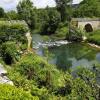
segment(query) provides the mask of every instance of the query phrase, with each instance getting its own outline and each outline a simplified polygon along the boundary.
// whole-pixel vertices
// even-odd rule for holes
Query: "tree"
[[[36,11],[37,19],[36,23],[37,21],[36,25],[36,29],[38,32],[36,33],[42,33],[40,34],[44,33],[45,30],[44,29],[45,26],[47,25],[49,17],[48,16],[47,10],[45,9],[37,9]]]
[[[60,17],[60,13],[55,9],[51,8],[46,8],[47,14],[47,20],[43,28],[42,33],[49,34],[49,35],[55,33],[56,29],[57,29],[58,25],[61,21]]]
[[[73,15],[75,16],[73,17],[94,17],[94,16],[96,17],[100,17],[100,1],[98,0],[83,0],[80,4],[78,8],[76,8]]]
[[[20,1],[17,7],[17,9],[20,19],[25,20],[29,26],[30,28],[34,29],[35,25],[35,18],[36,18],[34,9],[33,4],[30,0],[23,0],[21,1]]]
[[[3,18],[5,14],[4,9],[0,7],[0,18]]]
[[[72,3],[72,0],[55,0],[57,5],[57,8],[61,15],[61,19],[63,22],[66,21],[67,17],[68,19],[69,13],[70,12],[68,12],[70,7],[70,3]]]
[[[16,11],[12,10],[8,12],[7,12],[5,16],[6,16],[6,18],[13,20],[18,20],[18,15]]]

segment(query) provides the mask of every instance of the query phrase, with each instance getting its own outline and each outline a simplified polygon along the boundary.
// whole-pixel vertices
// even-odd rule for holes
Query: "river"
[[[95,64],[100,63],[100,50],[96,48],[94,48],[85,43],[69,43],[66,41],[54,41],[50,39],[51,40],[45,41],[44,41],[42,37],[39,35],[34,35],[33,38],[33,47],[36,48],[36,51],[38,55],[43,56],[50,64],[54,64],[59,68],[57,69],[67,70],[71,68],[72,69],[74,69],[80,66],[85,67],[86,67],[90,68],[94,66]]]

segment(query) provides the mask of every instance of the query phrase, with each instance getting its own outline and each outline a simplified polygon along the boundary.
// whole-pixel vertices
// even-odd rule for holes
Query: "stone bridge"
[[[79,28],[84,31],[88,32],[92,32],[92,31],[100,29],[100,18],[72,18],[71,23],[72,26],[78,28]]]

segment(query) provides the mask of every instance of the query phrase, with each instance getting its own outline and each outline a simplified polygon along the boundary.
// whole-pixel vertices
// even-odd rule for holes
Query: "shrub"
[[[0,21],[0,43],[10,40],[14,40],[15,42],[15,40],[25,42],[25,33],[29,30],[27,26],[27,24],[26,24],[22,21],[23,22],[17,21],[19,22],[15,21],[17,22],[13,21],[9,22],[11,21]]]
[[[95,44],[100,45],[100,30],[95,31],[90,33],[86,33],[88,34],[88,42],[90,42]]]
[[[18,48],[15,42],[6,42],[2,44],[1,49],[1,55],[5,63],[9,65],[13,63],[19,59],[20,55],[19,53],[18,55]]]
[[[12,70],[7,72],[9,72],[9,74],[8,75],[11,80],[13,81],[16,86],[23,87],[24,89],[24,85],[20,85],[23,83],[25,83],[25,84],[29,82],[25,82],[24,79],[28,81],[28,80],[31,81],[32,79],[33,85],[35,84],[39,86],[39,87],[46,86],[44,87],[51,89],[49,88],[53,88],[54,90],[54,86],[56,88],[61,86],[63,85],[62,76],[60,72],[58,72],[60,71],[56,69],[55,66],[49,64],[40,57],[35,54],[26,54],[28,55],[24,55],[19,62],[20,63],[15,64]],[[27,84],[31,86],[32,86],[31,82],[30,84]],[[60,82],[59,83],[59,84],[56,83]],[[30,87],[29,88],[30,90]]]
[[[94,93],[93,95],[93,90],[90,85],[86,84],[85,81],[81,80],[83,79],[77,78],[73,81],[73,84],[72,89],[70,95],[67,96],[67,99],[70,100],[82,100],[80,99],[88,100],[86,99],[91,100],[95,100]]]
[[[25,55],[23,56],[18,64],[16,64],[15,69],[16,67],[16,71],[20,72],[19,73],[24,75],[29,80],[33,80],[31,79],[35,80],[40,86],[44,85],[42,86],[47,86],[53,84],[54,82],[52,79],[57,79],[54,77],[56,73],[57,74],[59,75],[60,74],[59,72],[55,67],[55,66],[50,65],[40,57],[35,54],[27,54],[29,55]],[[51,82],[53,81],[53,83]]]
[[[84,35],[84,31],[83,33],[80,29],[74,28],[70,29],[70,32],[66,35],[66,39],[68,39],[70,41],[82,41]]]
[[[68,32],[68,30],[67,26],[63,26],[63,27],[57,29],[55,35],[57,37],[64,38],[65,39]]]
[[[28,92],[23,91],[23,89],[16,88],[15,86],[5,85],[7,84],[0,84],[0,100],[39,100],[39,98],[35,96],[33,96]]]
[[[33,96],[38,96],[40,100],[44,100],[61,99],[66,100],[66,99],[70,100],[85,99],[92,99],[99,98],[98,96],[99,90],[96,86],[95,79],[95,74],[90,70],[85,68],[81,68],[77,69],[75,76],[77,77],[73,77],[71,73],[66,72],[62,72],[58,70],[55,66],[48,64],[44,59],[33,53],[29,53],[24,55],[23,55],[19,62],[14,65],[13,65],[12,69],[10,69],[9,68],[8,73],[9,71],[8,76],[13,82],[15,86],[23,88],[25,90],[30,91]],[[74,73],[73,70],[72,73]]]

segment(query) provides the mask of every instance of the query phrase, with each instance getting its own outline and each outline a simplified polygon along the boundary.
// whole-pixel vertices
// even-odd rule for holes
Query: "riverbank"
[[[89,43],[92,43],[99,46],[100,44],[100,30],[95,31],[90,33],[88,33],[87,40]]]
[[[24,90],[30,91],[30,93],[34,96],[38,96],[40,100],[41,100],[42,97],[43,100],[47,100],[47,98],[51,100],[55,99],[56,100],[59,98],[66,100],[65,98],[69,98],[70,97],[72,99],[73,92],[70,92],[69,91],[75,91],[76,95],[75,93],[74,97],[80,96],[81,98],[81,93],[80,95],[78,94],[82,92],[82,94],[83,96],[83,92],[82,91],[77,91],[76,89],[80,90],[81,88],[85,91],[84,93],[85,93],[84,95],[90,94],[91,96],[94,92],[94,91],[98,92],[96,87],[91,87],[91,84],[89,83],[87,83],[87,81],[80,78],[77,73],[76,73],[78,77],[76,78],[66,70],[66,73],[59,69],[55,66],[48,63],[44,58],[39,56],[34,53],[29,53],[27,54],[22,56],[19,62],[11,67],[13,68],[9,70],[9,74],[8,75],[10,79],[14,81],[14,85],[23,89]],[[82,67],[79,68],[81,69],[77,69],[78,73],[84,77],[89,78],[92,72],[88,69],[86,69]],[[80,51],[80,55],[78,51],[76,51],[80,57],[81,52]],[[69,53],[71,53],[71,50],[69,50]],[[64,92],[59,92],[62,91],[62,88]],[[64,56],[63,55],[64,60],[63,61],[65,60]],[[68,63],[67,61],[66,66]],[[94,84],[93,81],[92,84]],[[70,94],[67,94],[68,92]],[[62,63],[61,66],[63,65]],[[81,87],[86,87],[84,88]],[[60,98],[59,96],[60,94]],[[89,90],[91,91],[88,91]]]
[[[100,49],[100,45],[97,45],[92,43],[88,43],[88,45],[89,45],[96,48]]]
[[[47,98],[51,100],[55,99],[56,100],[61,98],[61,99],[65,100],[65,99],[70,97],[72,99],[73,92],[69,92],[69,88],[70,90],[71,91],[75,91],[75,93],[76,93],[74,97],[78,98],[77,95],[82,96],[78,94],[81,93],[83,94],[82,95],[87,95],[87,94],[92,95],[94,92],[94,91],[98,92],[96,89],[96,87],[91,87],[91,84],[87,83],[87,81],[80,78],[76,72],[78,78],[76,78],[71,74],[69,73],[67,69],[64,68],[64,72],[62,71],[60,67],[58,68],[57,66],[66,67],[70,66],[71,61],[73,60],[73,67],[78,66],[78,64],[75,64],[78,58],[78,62],[80,64],[79,58],[80,59],[81,59],[86,56],[86,58],[93,58],[89,56],[94,53],[86,46],[82,46],[80,43],[79,46],[76,42],[76,44],[70,44],[66,41],[60,41],[60,44],[67,44],[66,46],[64,45],[54,48],[57,50],[55,50],[51,48],[50,51],[52,51],[52,50],[57,53],[58,53],[57,56],[58,60],[56,59],[58,61],[59,65],[55,66],[52,64],[48,63],[47,58],[52,56],[50,52],[46,52],[46,53],[45,57],[38,56],[36,53],[32,52],[28,52],[21,56],[18,61],[12,64],[10,69],[8,69],[8,73],[7,77],[9,77],[9,79],[13,81],[15,87],[19,90],[20,87],[21,89],[22,87],[23,91],[29,92],[32,96],[36,96],[40,99],[47,100]],[[83,78],[86,75],[86,78],[89,78],[90,76],[92,72],[91,70],[80,67],[79,71],[77,68],[75,71],[80,72],[82,75]],[[80,60],[84,63],[82,64],[86,64],[88,61]],[[79,88],[82,88],[84,92],[85,94],[81,91],[77,91],[77,89],[80,90],[82,90]],[[63,52],[59,52],[58,50],[60,49],[61,51],[61,48]],[[57,41],[56,44],[59,44],[59,41]],[[77,58],[76,60],[72,58],[74,57]],[[92,82],[92,84],[93,84],[95,85],[96,84]],[[62,88],[64,92],[59,92],[62,91]],[[87,51],[88,49],[88,53],[87,55]],[[69,59],[69,58],[73,57],[71,58],[73,59]],[[61,60],[61,64],[59,63]],[[81,87],[85,87],[86,88],[83,88]],[[65,57],[68,57],[68,60],[67,58]],[[36,37],[35,39],[37,40]],[[93,56],[94,57],[95,53]],[[61,55],[61,59],[60,57]],[[84,65],[86,66],[88,65]],[[74,73],[73,71],[72,73]],[[88,76],[89,73],[89,77]],[[75,90],[74,88],[75,86]],[[60,94],[60,98],[59,96]],[[40,38],[39,39],[40,41]],[[53,43],[54,45],[54,42]],[[73,54],[75,55],[72,55]],[[85,72],[86,70],[86,73]],[[81,83],[83,84],[80,84]],[[10,91],[11,93],[11,90]],[[91,91],[88,91],[89,90]]]

